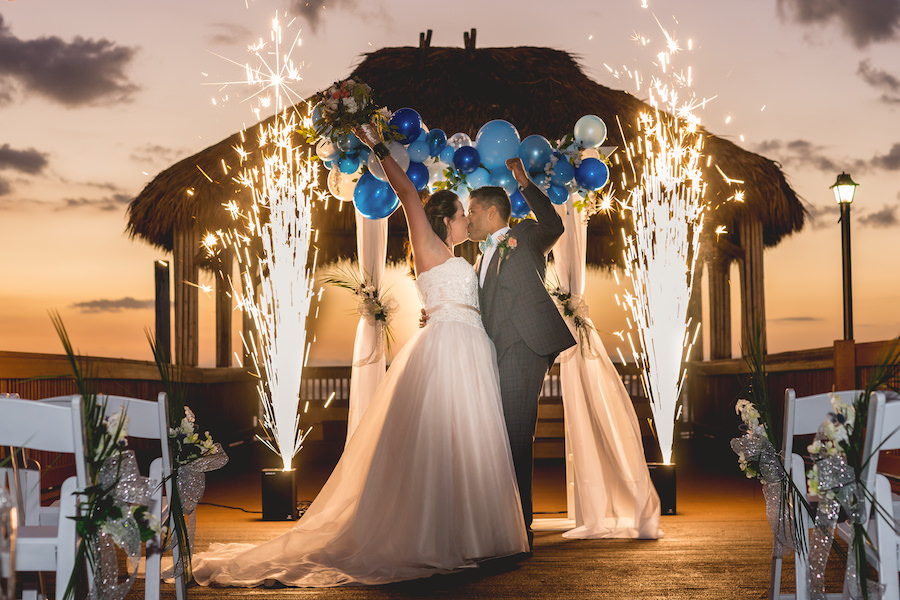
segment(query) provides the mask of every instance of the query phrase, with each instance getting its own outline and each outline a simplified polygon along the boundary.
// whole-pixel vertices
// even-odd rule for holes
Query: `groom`
[[[526,219],[509,228],[511,210],[510,199],[502,187],[489,186],[474,190],[469,198],[468,227],[469,240],[479,241],[483,253],[475,264],[480,283],[479,298],[484,325],[496,348],[503,407],[529,542],[532,546],[532,492],[533,444],[538,408],[538,399],[546,373],[560,352],[576,344],[574,339],[545,287],[546,256],[564,231],[564,226],[546,194],[529,179],[521,159],[513,158],[506,162],[536,220]]]

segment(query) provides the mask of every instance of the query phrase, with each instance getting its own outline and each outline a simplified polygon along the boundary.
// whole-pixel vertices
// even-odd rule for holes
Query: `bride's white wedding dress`
[[[323,587],[354,583],[377,584],[412,579],[474,566],[479,559],[510,555],[529,550],[501,405],[494,347],[485,333],[478,310],[477,275],[464,258],[453,258],[419,275],[415,285],[430,317],[427,326],[419,330],[397,355],[330,478],[307,511],[289,532],[258,546],[243,544],[216,545],[193,558],[193,576],[203,585],[250,587],[274,581],[293,586]]]

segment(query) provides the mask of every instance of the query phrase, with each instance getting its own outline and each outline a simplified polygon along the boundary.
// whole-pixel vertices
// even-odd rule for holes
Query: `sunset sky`
[[[364,54],[386,46],[417,46],[419,32],[433,28],[432,46],[461,46],[463,32],[476,27],[478,46],[544,46],[573,52],[594,81],[641,96],[628,79],[615,79],[608,68],[654,72],[653,56],[664,44],[659,24],[685,47],[690,39],[694,49],[679,56],[692,69],[696,95],[714,99],[699,114],[707,130],[779,162],[811,214],[805,229],[765,253],[766,296],[770,352],[827,346],[842,335],[840,224],[830,186],[843,169],[860,184],[852,210],[855,338],[859,341],[883,340],[900,334],[900,274],[896,260],[900,223],[900,0],[689,0],[621,0],[493,1],[373,0],[160,0],[153,2],[102,2],[98,0],[5,0],[0,11],[0,350],[60,352],[47,312],[59,310],[79,350],[90,355],[150,359],[143,329],[153,327],[153,260],[167,257],[143,242],[130,240],[124,235],[126,205],[152,177],[175,162],[225,138],[253,120],[246,86],[221,84],[242,80],[248,44],[268,35],[274,14],[298,17],[290,32],[301,31],[302,45],[294,54],[304,78],[294,89],[304,97],[348,75]],[[345,291],[328,289],[311,362],[323,364],[347,363],[352,349],[353,304]],[[617,287],[606,273],[590,277],[587,301],[605,340],[624,326],[625,316],[611,298]],[[416,301],[411,281],[392,269],[388,283],[405,307],[395,322],[401,341],[415,328]],[[210,364],[214,358],[212,298],[201,300],[201,364]],[[651,40],[646,47],[635,42],[636,34]]]

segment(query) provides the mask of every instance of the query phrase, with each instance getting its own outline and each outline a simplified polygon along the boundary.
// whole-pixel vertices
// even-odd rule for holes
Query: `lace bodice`
[[[420,300],[428,315],[429,321],[454,321],[466,323],[481,328],[483,327],[479,309],[477,276],[471,265],[463,257],[453,257],[419,275],[416,281],[416,287]]]

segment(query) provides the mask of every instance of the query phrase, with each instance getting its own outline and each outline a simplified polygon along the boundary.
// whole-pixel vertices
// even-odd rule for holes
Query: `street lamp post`
[[[844,328],[844,340],[853,340],[852,303],[851,258],[850,225],[850,206],[853,200],[856,188],[859,184],[855,183],[847,173],[842,172],[837,178],[835,183],[830,187],[833,191],[841,210],[842,240],[843,282],[843,306]]]

